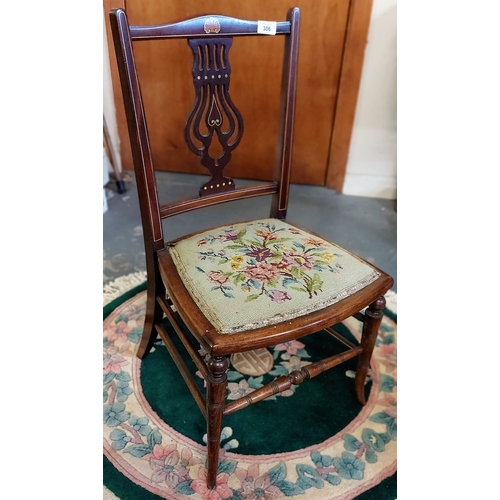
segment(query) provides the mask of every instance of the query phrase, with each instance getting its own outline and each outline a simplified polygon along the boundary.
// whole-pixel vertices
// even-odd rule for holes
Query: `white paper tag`
[[[276,29],[277,23],[273,21],[260,21],[259,19],[258,24],[257,32],[261,34],[274,35],[276,34]]]

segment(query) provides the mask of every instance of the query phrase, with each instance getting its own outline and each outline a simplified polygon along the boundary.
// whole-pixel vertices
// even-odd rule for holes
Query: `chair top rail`
[[[273,22],[275,21],[252,21],[217,15],[207,15],[171,24],[136,26],[130,26],[130,33],[132,41],[172,38],[204,38],[212,36],[218,37],[229,36],[227,37],[273,34],[274,23],[276,28],[275,35],[290,34],[291,23],[287,21]],[[266,23],[272,24],[271,33],[266,33]]]

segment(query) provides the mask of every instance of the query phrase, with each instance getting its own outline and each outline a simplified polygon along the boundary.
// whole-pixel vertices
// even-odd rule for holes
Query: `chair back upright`
[[[147,261],[165,245],[162,224],[162,219],[195,209],[243,198],[272,195],[271,216],[282,220],[286,216],[291,168],[297,70],[300,14],[298,7],[288,10],[286,21],[276,22],[250,21],[216,15],[208,15],[171,24],[140,26],[129,25],[124,9],[114,9],[109,13],[124,102],[138,192],[145,243]],[[160,205],[157,189],[146,120],[132,45],[152,40],[186,38],[193,57],[192,75],[195,92],[195,101],[185,123],[184,135],[188,148],[197,155],[210,174],[210,179],[201,186],[197,197]],[[276,142],[276,154],[272,182],[237,189],[233,179],[224,175],[224,168],[228,163],[243,134],[243,118],[230,97],[229,89],[231,68],[229,56],[234,37],[247,36],[269,36],[269,32],[285,38],[278,131]]]

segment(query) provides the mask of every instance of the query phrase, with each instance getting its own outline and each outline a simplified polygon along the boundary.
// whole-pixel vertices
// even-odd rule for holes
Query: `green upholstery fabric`
[[[195,302],[220,333],[234,333],[279,323],[317,310],[338,302],[366,286],[378,278],[381,274],[368,264],[337,246],[278,219],[264,219],[245,223],[240,223],[203,232],[182,240],[168,248],[178,271]]]

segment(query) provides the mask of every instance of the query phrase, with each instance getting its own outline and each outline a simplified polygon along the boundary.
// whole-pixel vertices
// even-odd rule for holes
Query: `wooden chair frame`
[[[145,358],[159,334],[164,342],[207,422],[207,483],[209,488],[214,488],[216,480],[223,417],[290,388],[354,357],[359,357],[354,384],[357,397],[361,404],[366,404],[364,386],[385,303],[383,295],[393,284],[392,278],[380,270],[380,277],[364,288],[335,304],[292,320],[235,334],[221,334],[200,311],[182,282],[168,250],[169,242],[165,242],[161,220],[189,211],[242,198],[271,195],[271,218],[285,219],[287,210],[292,154],[300,16],[299,8],[289,9],[285,22],[276,22],[276,34],[285,38],[278,134],[273,181],[239,189],[215,181],[223,179],[221,171],[207,159],[213,182],[208,194],[202,189],[199,197],[163,205],[159,203],[140,88],[133,57],[132,42],[160,39],[179,38],[204,41],[216,36],[225,39],[242,36],[259,36],[256,21],[247,21],[221,16],[204,16],[168,25],[130,26],[124,9],[111,10],[110,18],[124,101],[137,183],[144,235],[148,281],[147,296],[147,311],[142,339],[137,354],[139,358]],[[308,335],[324,329],[346,347],[345,351],[294,371],[241,398],[226,404],[228,355],[272,346]],[[207,383],[207,397],[202,394],[162,323],[164,316],[169,321]],[[361,343],[356,345],[333,330],[331,326],[353,315],[363,323]],[[199,354],[200,345],[207,355]]]

